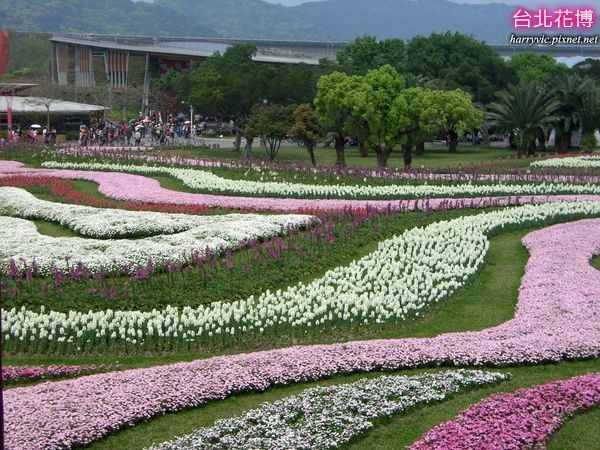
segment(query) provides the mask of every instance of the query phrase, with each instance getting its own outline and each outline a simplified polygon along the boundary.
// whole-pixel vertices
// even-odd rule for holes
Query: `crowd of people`
[[[137,146],[144,145],[167,145],[175,142],[179,139],[188,139],[194,136],[201,136],[208,128],[205,120],[200,116],[195,116],[193,121],[188,119],[184,114],[170,115],[164,121],[159,113],[149,116],[138,115],[137,119],[128,122],[123,121],[116,123],[109,120],[92,122],[89,127],[85,126],[80,129],[79,142],[81,146],[96,145],[102,146],[109,145]]]

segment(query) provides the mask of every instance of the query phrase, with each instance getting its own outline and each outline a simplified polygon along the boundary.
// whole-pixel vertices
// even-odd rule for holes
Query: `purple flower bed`
[[[518,305],[513,319],[499,326],[476,332],[447,333],[433,338],[418,338],[353,342],[330,345],[302,346],[238,355],[217,357],[172,365],[104,374],[10,390],[5,393],[5,426],[8,449],[64,448],[91,442],[119,429],[164,413],[194,407],[244,391],[261,391],[273,386],[320,379],[337,374],[364,371],[386,370],[433,365],[457,365],[464,366],[530,364],[600,356],[600,302],[600,277],[588,261],[600,251],[600,218],[553,226],[530,234],[523,240],[531,255],[521,287]]]
[[[76,366],[62,365],[52,365],[48,366],[6,366],[2,368],[2,381],[29,381],[39,379],[58,377],[75,377],[92,373],[111,370],[119,366],[91,365]]]
[[[180,192],[162,188],[157,180],[143,176],[123,173],[43,169],[32,169],[24,167],[22,163],[11,161],[0,161],[0,177],[17,175],[53,177],[71,179],[80,179],[99,183],[99,192],[114,199],[149,203],[188,205],[199,205],[217,208],[259,211],[299,212],[308,211],[336,211],[359,210],[368,207],[383,211],[387,210],[406,211],[418,210],[431,211],[437,210],[501,206],[566,201],[600,201],[600,195],[548,195],[526,196],[507,196],[472,198],[441,198],[437,199],[383,200],[302,199],[280,198],[257,198]]]
[[[494,395],[466,409],[455,420],[444,423],[432,429],[419,440],[411,446],[411,450],[453,450],[466,449],[509,450],[536,449],[545,448],[549,436],[578,411],[588,409],[600,403],[600,372],[573,378],[566,381],[558,381],[511,393]]]

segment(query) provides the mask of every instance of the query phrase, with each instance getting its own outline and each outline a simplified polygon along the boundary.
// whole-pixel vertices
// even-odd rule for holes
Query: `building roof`
[[[38,84],[30,83],[20,83],[6,82],[2,82],[0,85],[0,95],[5,95],[14,94],[21,91],[35,87]]]
[[[0,96],[0,113],[6,113],[10,103],[13,113],[26,113],[47,112],[46,105],[49,105],[50,113],[61,113],[66,114],[70,113],[77,114],[85,114],[105,110],[106,108],[102,106],[51,99],[40,97],[14,97]]]

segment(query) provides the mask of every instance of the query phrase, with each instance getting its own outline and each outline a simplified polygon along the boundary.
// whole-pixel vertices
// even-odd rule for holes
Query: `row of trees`
[[[544,148],[546,138],[553,129],[556,133],[556,147],[559,152],[565,152],[569,149],[573,132],[582,131],[582,148],[593,149],[596,144],[594,133],[600,126],[600,83],[589,77],[582,77],[576,74],[564,73],[546,82],[534,82],[511,85],[496,94],[496,99],[485,109],[473,103],[469,94],[459,89],[445,90],[407,85],[403,77],[389,64],[377,69],[370,70],[364,75],[350,75],[340,72],[322,76],[318,82],[314,101],[315,109],[309,104],[301,104],[297,108],[276,104],[264,104],[253,108],[246,126],[247,146],[244,154],[249,157],[253,135],[260,135],[272,160],[276,157],[282,139],[289,135],[303,142],[309,151],[312,163],[315,164],[314,146],[327,135],[333,140],[338,164],[344,166],[346,138],[349,134],[358,137],[363,157],[371,152],[376,155],[379,167],[386,167],[391,152],[399,145],[402,149],[405,167],[410,168],[414,149],[422,150],[425,141],[441,130],[448,138],[449,152],[456,152],[458,138],[463,132],[484,126],[512,133],[519,157],[534,152],[537,144]]]
[[[474,106],[470,95],[458,89],[447,91],[416,86],[408,88],[404,79],[390,64],[380,68],[368,71],[365,75],[349,75],[337,71],[319,78],[313,109],[308,102],[295,107],[274,103],[270,104],[255,105],[250,114],[245,127],[246,143],[245,155],[249,156],[254,134],[260,136],[271,159],[275,158],[283,138],[288,135],[304,143],[311,157],[311,161],[315,165],[314,145],[327,136],[334,141],[337,165],[345,165],[346,136],[351,135],[358,137],[363,155],[376,154],[379,167],[386,167],[390,154],[397,145],[402,145],[405,166],[410,168],[414,147],[423,148],[425,140],[438,130],[444,131],[449,137],[449,151],[455,152],[460,134],[479,125],[483,119],[483,113]]]
[[[518,155],[529,154],[535,150],[537,142],[543,148],[545,144],[545,138],[553,129],[556,134],[556,149],[561,153],[566,153],[570,147],[573,134],[578,131],[582,132],[581,147],[586,150],[593,150],[596,145],[595,131],[600,129],[600,83],[588,76],[583,77],[575,73],[565,73],[547,82],[534,81],[510,86],[497,94],[497,100],[488,105],[487,125],[514,132]]]

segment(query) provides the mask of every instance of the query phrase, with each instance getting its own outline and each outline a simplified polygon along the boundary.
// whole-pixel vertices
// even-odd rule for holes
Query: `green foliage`
[[[395,68],[399,72],[403,72],[405,68],[406,52],[406,47],[403,39],[388,39],[383,41],[379,41],[373,36],[365,35],[357,38],[344,49],[337,54],[337,61],[343,67],[360,73],[364,73],[371,69],[375,69],[385,65],[389,65]]]
[[[431,90],[424,93],[420,100],[425,108],[420,115],[420,121],[425,124],[428,128],[434,125],[446,132],[454,132],[460,135],[466,131],[480,126],[483,120],[483,113],[478,109],[474,105],[469,94],[459,89],[451,91]]]
[[[256,64],[252,58],[256,51],[255,47],[243,44],[231,46],[223,55],[216,54],[190,71],[179,76],[173,75],[174,83],[182,98],[189,99],[197,110],[207,113],[230,117],[243,122],[253,105],[266,96],[267,67]]]
[[[264,146],[271,161],[275,159],[279,151],[282,140],[286,137],[293,122],[293,107],[274,104],[269,104],[265,105],[255,105],[247,121],[246,128],[246,134],[259,135]]]
[[[351,109],[351,113],[348,119],[347,128],[351,131],[362,136],[367,146],[377,152],[379,166],[383,167],[387,166],[387,157],[398,142],[400,129],[408,125],[409,121],[407,114],[407,103],[403,95],[404,80],[393,67],[386,65],[378,69],[370,70],[365,76],[357,78],[357,82],[352,90],[347,91],[347,103]]]
[[[595,83],[585,95],[583,99],[583,102],[579,111],[579,116],[581,120],[582,129],[584,134],[593,134],[595,130],[600,129],[600,83]]]
[[[596,82],[600,82],[600,60],[589,58],[585,60],[574,65],[571,71],[583,77],[589,77],[594,78]]]
[[[295,65],[287,65],[271,66],[270,77],[268,81],[268,86],[265,96],[270,102],[285,104],[295,103],[296,104],[312,102],[316,94],[316,89],[317,81],[321,76],[333,72],[327,66],[312,66],[302,63]]]
[[[476,101],[486,103],[492,99],[495,92],[506,87],[508,83],[517,83],[517,76],[514,70],[508,66],[501,57],[494,53],[490,47],[472,37],[456,33],[447,32],[443,34],[433,34],[429,37],[415,37],[409,42],[407,50],[407,70],[417,75],[446,80],[449,88],[464,88],[474,95]]]
[[[352,113],[352,108],[348,102],[348,93],[354,90],[360,83],[360,78],[355,76],[351,77],[344,73],[336,71],[329,75],[322,76],[317,83],[317,93],[314,100],[315,108],[319,116],[324,129],[336,140],[337,165],[345,165],[344,148],[344,141],[348,120]]]
[[[568,68],[565,64],[559,63],[552,57],[548,55],[544,55],[531,52],[527,52],[513,56],[508,63],[508,66],[516,71],[520,83],[525,84],[538,84],[542,85],[550,81],[551,79],[567,72]]]
[[[7,77],[14,78],[23,78],[37,77],[48,74],[50,45],[46,35],[35,33],[12,33],[10,39],[10,58]]]
[[[498,128],[504,131],[513,132],[516,138],[518,154],[520,156],[524,154],[526,149],[537,136],[540,129],[543,129],[558,120],[557,111],[561,104],[553,96],[549,95],[541,88],[532,84],[525,85],[511,85],[505,90],[497,93],[497,100],[489,105],[489,110],[487,114],[487,119],[490,125]]]
[[[596,138],[594,134],[584,134],[581,139],[580,148],[583,151],[593,151],[595,150],[597,146],[597,142]]]
[[[315,167],[316,163],[314,148],[318,142],[322,140],[324,136],[324,132],[319,122],[319,117],[310,104],[304,103],[299,105],[294,109],[293,116],[293,122],[288,132],[290,136],[303,144],[307,149],[311,158],[311,164]]]
[[[553,80],[553,95],[560,102],[556,113],[557,117],[554,125],[557,133],[557,146],[560,152],[567,152],[570,146],[572,133],[580,128],[583,124],[582,117],[585,101],[593,86],[592,79],[569,73],[561,76]]]

